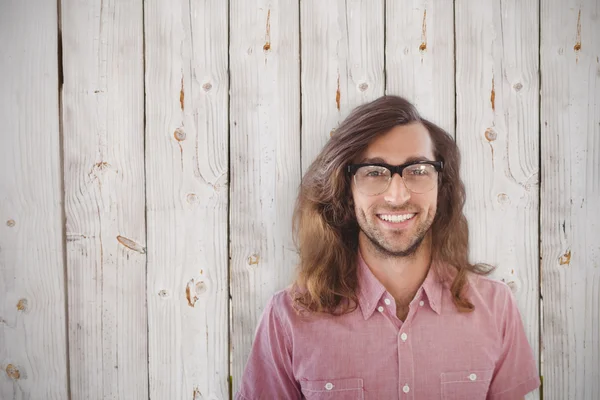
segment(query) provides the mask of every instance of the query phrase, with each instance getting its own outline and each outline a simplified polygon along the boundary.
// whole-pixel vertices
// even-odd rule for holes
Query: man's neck
[[[410,256],[404,257],[392,257],[386,256],[377,251],[373,245],[365,235],[361,232],[359,235],[359,247],[362,258],[375,276],[400,305],[407,306],[413,298],[425,279],[429,270],[431,263],[431,234],[428,233],[415,253]]]

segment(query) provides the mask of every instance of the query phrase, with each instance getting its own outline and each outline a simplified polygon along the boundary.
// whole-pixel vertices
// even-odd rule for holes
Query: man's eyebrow
[[[383,164],[387,164],[387,162],[383,159],[379,157],[376,157],[372,158],[367,158],[363,159],[358,163],[361,164],[372,164],[372,163],[376,164],[380,163]],[[402,164],[413,162],[422,161],[434,161],[436,160],[431,160],[426,157],[422,156],[414,156],[406,159]]]

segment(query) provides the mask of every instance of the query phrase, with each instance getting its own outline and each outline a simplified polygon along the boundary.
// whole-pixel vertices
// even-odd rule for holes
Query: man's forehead
[[[363,164],[371,164],[371,163],[375,164],[379,163],[388,164],[392,164],[392,161],[381,157],[364,157],[359,159],[358,163]],[[435,159],[424,156],[411,156],[399,162],[397,160],[398,165],[406,163],[421,161],[435,161]]]
[[[433,143],[426,127],[418,122],[413,124],[398,126],[372,140],[363,152],[357,156],[354,162],[365,163],[385,163],[397,165],[413,161],[434,161]]]

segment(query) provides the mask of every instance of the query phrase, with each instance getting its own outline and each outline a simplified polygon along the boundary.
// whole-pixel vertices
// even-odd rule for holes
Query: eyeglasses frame
[[[398,173],[402,180],[404,181],[402,174],[403,170],[408,167],[414,165],[421,165],[425,164],[434,166],[435,170],[439,173],[443,171],[444,164],[443,161],[438,161],[421,160],[417,161],[413,161],[402,164],[396,166],[384,163],[371,163],[351,164],[347,166],[347,173],[355,177],[357,171],[362,167],[369,166],[375,166],[382,167],[388,169],[391,173],[389,180],[388,187],[383,191],[380,194],[384,192],[388,189],[394,174]],[[356,182],[355,178],[353,180]],[[411,192],[413,191],[409,189]]]

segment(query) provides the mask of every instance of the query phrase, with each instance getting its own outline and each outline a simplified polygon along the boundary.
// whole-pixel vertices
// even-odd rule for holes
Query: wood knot
[[[17,380],[21,378],[21,374],[19,369],[15,366],[11,364],[8,364],[7,368],[6,366],[6,372],[9,378],[14,379],[12,380]]]
[[[504,193],[501,193],[497,195],[497,199],[500,204],[506,204],[510,203],[510,199],[508,195]]]
[[[485,135],[486,139],[491,142],[491,141],[495,141],[497,138],[497,134],[494,129],[490,128],[488,128],[487,130],[486,128]]]
[[[581,49],[581,42],[580,44],[579,42],[574,45],[574,50],[576,51],[580,51]]]
[[[182,141],[186,139],[186,134],[182,127],[178,127],[174,132],[174,138],[178,141]]]
[[[192,400],[201,400],[203,398],[201,393],[199,389],[198,388],[194,388]]]
[[[28,311],[28,300],[24,298],[23,298],[19,300],[17,304],[17,310],[21,312],[25,312]]]
[[[117,237],[117,241],[122,245],[129,249],[137,252],[141,254],[145,254],[146,250],[143,246],[136,242],[128,238],[118,235]]]
[[[368,88],[368,84],[366,83],[361,83],[359,86],[359,90],[363,92],[367,90]]]
[[[189,193],[186,197],[186,201],[190,204],[194,205],[198,203],[198,197],[197,195],[193,193]]]
[[[269,51],[271,47],[270,42],[266,42],[263,47],[264,52],[265,51]]]
[[[247,261],[249,266],[258,265],[260,257],[256,254],[253,254],[249,256]]]
[[[571,255],[571,251],[569,248],[569,250],[559,257],[559,264],[562,265],[570,265]]]
[[[211,90],[212,88],[212,84],[208,82],[202,85],[203,90],[207,92]]]
[[[524,86],[520,83],[517,83],[513,85],[513,87],[517,92],[521,90],[523,87]]]
[[[200,281],[196,283],[195,288],[196,294],[199,295],[204,294],[207,290],[207,286],[205,282],[204,281]]]
[[[161,298],[165,298],[169,297],[169,294],[167,290],[163,289],[164,290],[160,290],[158,294]]]
[[[11,219],[7,221],[6,224],[9,227],[14,227],[15,225],[15,221]]]
[[[422,52],[426,51],[427,46],[425,42],[424,42],[419,46],[419,50]]]
[[[195,282],[195,279],[192,278],[186,285],[186,298],[190,307],[194,307],[197,300],[199,299],[200,295],[204,294],[208,289],[207,284],[202,280]]]

